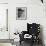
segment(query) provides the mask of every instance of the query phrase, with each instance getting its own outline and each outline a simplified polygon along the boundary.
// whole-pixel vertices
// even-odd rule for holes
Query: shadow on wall
[[[45,46],[44,43],[43,31],[43,27],[44,26],[40,25],[40,38],[42,41],[42,46]]]

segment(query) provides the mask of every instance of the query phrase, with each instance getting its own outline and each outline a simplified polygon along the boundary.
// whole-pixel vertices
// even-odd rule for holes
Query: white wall
[[[0,4],[0,39],[8,39],[9,37],[9,33],[10,32],[6,31],[7,25],[7,14],[8,4]]]
[[[8,5],[7,4],[6,5],[5,4],[0,4],[0,27],[3,27],[6,23],[5,23],[6,22],[5,20],[7,19],[5,17],[6,17],[6,9],[8,8]],[[9,38],[9,32],[6,31],[3,31],[3,32],[0,31],[0,39],[8,39]],[[11,43],[0,43],[0,46],[12,46]],[[0,0],[0,3],[8,3],[8,0]],[[1,20],[3,21],[3,23],[1,23]],[[1,18],[1,14],[3,18]],[[2,19],[5,18],[4,21]],[[5,21],[5,22],[4,22]],[[2,24],[3,24],[3,25]],[[1,25],[2,25],[2,26]]]
[[[45,4],[42,4],[40,0],[9,0],[9,30],[11,33],[10,32],[11,36],[13,36],[13,34],[17,29],[19,32],[27,29],[27,22],[30,23],[37,22],[35,23],[40,23],[41,24],[43,28],[43,34],[45,43],[46,41],[46,35],[45,37],[46,31],[46,21],[45,8]],[[16,7],[27,7],[27,20],[16,20]],[[14,37],[10,37],[12,38]]]
[[[8,3],[8,0],[0,0],[0,3]]]

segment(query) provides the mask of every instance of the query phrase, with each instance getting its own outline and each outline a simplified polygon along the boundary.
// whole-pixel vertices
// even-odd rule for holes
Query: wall
[[[0,3],[8,3],[8,0],[0,0]]]
[[[0,4],[0,22],[1,20],[5,23],[2,23],[4,26],[5,24],[6,23],[2,20],[1,16],[1,15],[5,17],[6,13],[6,11],[5,11],[8,7],[8,5],[6,4],[7,5],[3,4]],[[5,31],[1,32],[0,30],[0,39],[8,39],[9,37],[9,32]],[[0,46],[12,46],[11,43],[0,43]],[[4,3],[8,3],[8,0],[0,0],[0,3]],[[3,10],[2,11],[2,9],[3,9]],[[0,26],[1,28],[1,25]],[[1,22],[0,23],[1,24]]]
[[[9,33],[10,32],[6,31],[7,25],[7,14],[8,4],[0,4],[0,39],[8,39],[9,37]]]
[[[34,23],[32,22],[36,23],[34,22],[39,23],[43,26],[42,27],[44,39],[45,45],[46,43],[46,35],[45,37],[46,31],[46,22],[45,9],[45,4],[42,4],[40,0],[11,0],[13,1],[9,1],[9,30],[11,33],[10,34],[11,38],[13,38],[13,34],[17,29],[19,32],[25,30],[23,31],[27,30],[27,22],[30,23]],[[27,7],[27,20],[16,20],[16,7]]]
[[[0,23],[0,27],[2,27],[7,24],[5,23],[6,21],[5,20],[6,18],[5,17],[6,17],[6,10],[8,8],[8,5],[7,4],[2,4],[2,3],[8,3],[8,0],[0,0],[0,21],[1,21]],[[3,32],[0,31],[0,39],[9,39],[9,32],[6,31],[3,31]],[[12,46],[11,43],[0,43],[0,46]],[[1,18],[1,14],[3,18]],[[4,21],[2,19],[5,18]],[[3,23],[1,23],[3,21]],[[2,20],[2,21],[1,21]],[[4,22],[5,21],[5,22]],[[2,25],[3,24],[3,25]],[[2,25],[2,26],[1,25]]]

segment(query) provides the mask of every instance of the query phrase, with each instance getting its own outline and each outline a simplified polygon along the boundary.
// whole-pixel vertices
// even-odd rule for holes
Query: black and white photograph
[[[19,20],[26,20],[27,18],[27,8],[25,7],[16,7],[16,19]]]
[[[0,46],[46,46],[46,0],[0,0]]]

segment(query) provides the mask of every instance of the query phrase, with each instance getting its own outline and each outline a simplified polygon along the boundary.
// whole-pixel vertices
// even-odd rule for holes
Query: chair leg
[[[29,46],[33,46],[34,42],[32,38],[31,43],[31,45]]]
[[[20,44],[21,46],[21,42],[20,40]]]

